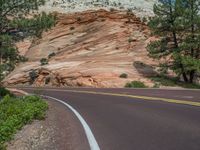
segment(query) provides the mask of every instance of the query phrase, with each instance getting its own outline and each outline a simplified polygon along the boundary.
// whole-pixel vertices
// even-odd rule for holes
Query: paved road
[[[74,89],[47,89],[40,91],[43,94],[57,98],[66,102],[75,108],[84,118],[90,127],[101,149],[102,150],[200,150],[200,90],[172,90],[144,89],[80,89],[76,88]],[[125,96],[123,94],[131,95],[135,95],[155,97],[175,99],[187,101],[192,102],[196,102],[199,106],[195,106],[183,103],[180,100],[178,105],[175,100],[169,103],[165,101],[154,100],[151,98],[148,100],[141,97],[135,97]],[[119,95],[105,95],[105,93],[116,93]],[[36,91],[31,89],[26,89],[26,91],[31,92]],[[89,91],[94,93],[79,92],[81,91]],[[121,92],[123,96],[119,96]]]

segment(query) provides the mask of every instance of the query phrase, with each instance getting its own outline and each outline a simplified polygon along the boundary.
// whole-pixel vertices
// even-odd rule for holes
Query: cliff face
[[[29,84],[30,80],[29,71],[34,70],[37,75],[33,85],[44,85],[63,86],[79,86],[102,87],[123,87],[128,81],[138,80],[142,81],[151,86],[151,82],[145,77],[155,74],[152,67],[149,66],[156,64],[147,56],[147,52],[145,48],[148,42],[151,40],[149,31],[146,25],[140,22],[140,21],[135,15],[129,16],[125,12],[115,11],[111,12],[103,10],[99,10],[95,11],[87,11],[78,13],[66,14],[58,14],[58,24],[51,30],[43,34],[42,39],[36,40],[31,45],[26,41],[18,44],[19,50],[23,50],[24,55],[29,58],[28,62],[21,64],[6,78],[4,82],[6,85]],[[56,54],[49,59],[49,65],[40,66],[40,58],[47,58],[51,54]],[[128,74],[128,78],[125,79],[118,76],[124,73]],[[25,52],[24,50],[27,46],[31,47]]]

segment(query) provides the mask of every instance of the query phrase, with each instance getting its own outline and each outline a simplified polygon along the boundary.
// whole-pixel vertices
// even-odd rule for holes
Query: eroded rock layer
[[[135,15],[127,15],[126,12],[98,10],[99,11],[88,11],[79,13],[67,14],[57,14],[58,22],[56,26],[49,31],[43,34],[42,38],[38,40],[34,40],[33,44],[27,44],[27,42],[18,44],[19,46],[19,50],[22,49],[29,61],[20,65],[4,80],[4,84],[8,85],[29,84],[31,83],[30,72],[34,70],[36,75],[33,84],[38,85],[67,86],[111,87],[123,87],[127,82],[135,80],[142,81],[151,86],[151,82],[147,77],[155,74],[151,66],[156,64],[147,56],[146,45],[151,40],[149,31],[146,25],[139,20]],[[48,58],[51,54],[48,65],[41,66],[40,61],[43,58]],[[119,78],[122,73],[128,74],[128,78]],[[31,45],[26,52],[24,50],[27,45]]]

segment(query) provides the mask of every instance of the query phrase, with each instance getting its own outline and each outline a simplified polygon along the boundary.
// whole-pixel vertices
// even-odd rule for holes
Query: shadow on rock
[[[135,61],[133,64],[133,65],[140,74],[146,77],[158,76],[157,75],[159,74],[154,70],[156,69],[152,66],[145,64],[144,63],[139,61]]]

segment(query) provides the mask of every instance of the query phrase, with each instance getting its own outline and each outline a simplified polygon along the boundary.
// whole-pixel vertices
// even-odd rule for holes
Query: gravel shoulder
[[[23,127],[23,129],[16,134],[13,140],[8,143],[7,149],[10,150],[75,150],[73,149],[80,150],[87,150],[89,149],[87,140],[86,139],[84,132],[80,123],[73,113],[60,103],[54,101],[48,100],[49,108],[46,119],[41,121],[35,121],[32,123]]]

